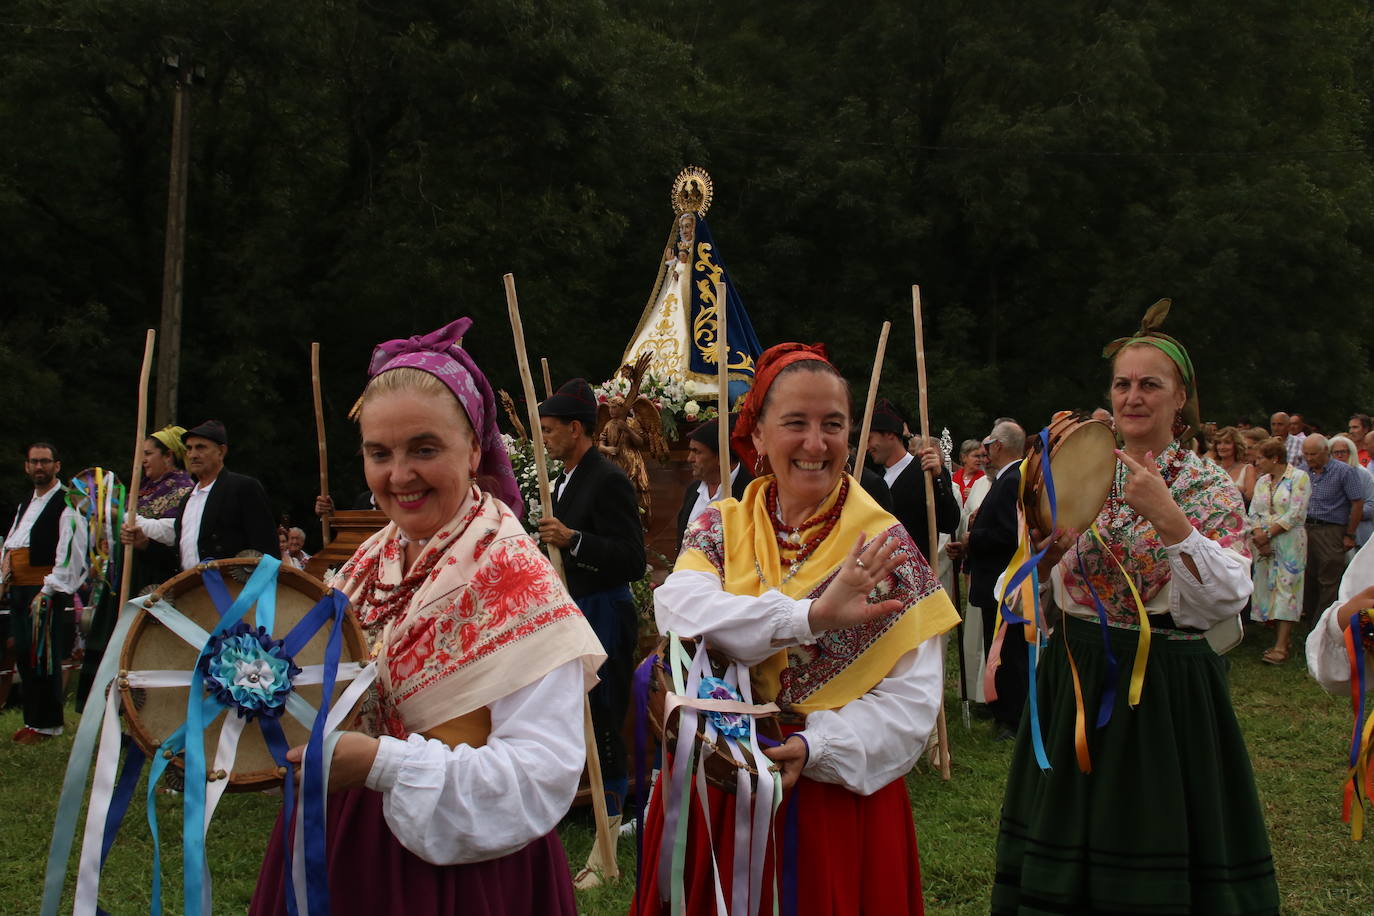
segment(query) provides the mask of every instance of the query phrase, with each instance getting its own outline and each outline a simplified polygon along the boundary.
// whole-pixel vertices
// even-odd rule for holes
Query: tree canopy
[[[862,392],[882,320],[894,320],[883,393],[915,409],[909,287],[923,289],[933,421],[961,436],[982,434],[993,415],[1012,415],[1037,428],[1053,409],[1101,404],[1106,384],[1101,345],[1132,330],[1155,298],[1175,298],[1167,329],[1189,345],[1200,371],[1203,415],[1223,421],[1292,408],[1331,427],[1374,403],[1369,354],[1371,205],[1369,9],[1350,0],[983,3],[878,0],[851,8],[799,3],[700,4],[671,0],[475,0],[471,3],[229,0],[10,0],[0,18],[0,359],[6,367],[0,431],[0,485],[19,492],[19,447],[39,437],[60,443],[67,475],[94,463],[128,473],[143,330],[159,323],[173,84],[163,58],[182,54],[205,68],[192,93],[180,423],[216,416],[230,427],[230,465],[261,477],[280,508],[305,519],[317,483],[307,348],[320,340],[336,498],[363,489],[347,410],[360,389],[369,349],[377,340],[425,332],[464,313],[476,320],[467,344],[498,387],[519,391],[500,275],[515,273],[532,357],[549,356],[556,377],[609,377],[640,314],[670,220],[667,185],[682,165],[702,164],[716,180],[711,226],[762,341],[823,340]]]

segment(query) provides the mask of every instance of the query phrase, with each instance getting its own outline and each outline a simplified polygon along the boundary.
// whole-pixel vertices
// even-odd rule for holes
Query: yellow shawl
[[[898,538],[902,563],[892,577],[880,586],[875,597],[902,599],[904,610],[868,624],[821,634],[814,643],[776,653],[751,671],[759,696],[800,713],[837,708],[867,693],[883,679],[902,655],[958,624],[958,615],[933,572],[904,528],[863,490],[851,476],[846,502],[834,530],[780,591],[795,599],[820,596],[862,532],[866,540],[889,535]],[[741,500],[727,499],[701,515],[689,530],[675,569],[711,572],[719,577],[727,593],[756,596],[780,585],[785,575],[767,508],[766,493],[774,478],[766,475],[752,482]],[[839,490],[838,482],[820,511],[833,505]]]

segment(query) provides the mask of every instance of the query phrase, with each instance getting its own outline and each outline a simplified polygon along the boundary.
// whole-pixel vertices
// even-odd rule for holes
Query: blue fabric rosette
[[[227,708],[234,709],[239,717],[251,720],[257,717],[280,718],[294,679],[301,671],[286,652],[282,640],[275,640],[263,627],[254,627],[245,622],[240,622],[217,635],[213,636],[198,664],[207,693]]]

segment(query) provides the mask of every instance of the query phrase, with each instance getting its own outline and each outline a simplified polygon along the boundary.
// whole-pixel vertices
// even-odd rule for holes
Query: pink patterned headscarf
[[[510,507],[518,518],[524,518],[524,505],[505,446],[497,426],[495,399],[489,382],[461,344],[462,338],[472,326],[471,318],[462,317],[429,334],[384,342],[374,349],[368,369],[369,379],[393,369],[414,368],[429,374],[443,382],[459,401],[477,435],[481,453],[477,476],[477,484]]]

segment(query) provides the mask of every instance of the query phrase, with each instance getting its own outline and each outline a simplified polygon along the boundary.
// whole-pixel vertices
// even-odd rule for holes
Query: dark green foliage
[[[206,67],[193,99],[180,423],[217,415],[230,426],[231,466],[262,477],[279,508],[304,521],[317,483],[308,372],[308,342],[321,340],[334,495],[348,501],[362,486],[346,412],[359,390],[370,345],[469,314],[478,322],[467,343],[499,386],[518,394],[500,275],[516,273],[532,356],[548,355],[557,377],[608,377],[639,317],[668,226],[667,182],[683,164],[704,164],[717,181],[711,225],[763,342],[826,339],[843,371],[863,386],[882,319],[894,320],[884,389],[914,412],[910,284],[923,288],[934,426],[977,436],[1001,413],[1038,426],[1055,408],[1099,404],[1106,384],[1101,344],[1133,329],[1143,308],[1165,294],[1177,300],[1168,327],[1194,349],[1207,418],[1297,409],[1329,428],[1374,405],[1369,365],[1371,208],[1369,12],[1348,0],[1241,3],[927,2],[690,4],[676,0],[424,3],[107,0],[10,0],[0,20],[0,456],[0,488],[19,490],[17,447],[32,437],[58,438],[70,473],[92,463],[128,472],[142,329],[158,325],[172,88],[161,57],[185,53]]]

